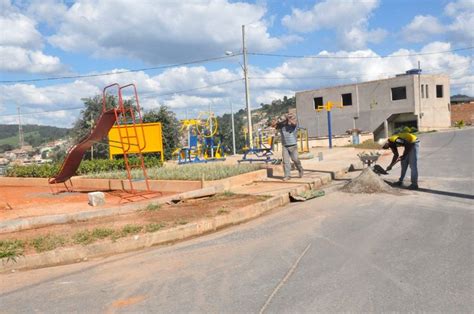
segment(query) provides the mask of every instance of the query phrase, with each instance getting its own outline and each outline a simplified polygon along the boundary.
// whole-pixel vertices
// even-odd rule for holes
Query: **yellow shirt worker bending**
[[[397,184],[401,187],[409,165],[411,172],[411,185],[408,187],[413,190],[418,189],[418,175],[417,162],[419,151],[419,141],[415,135],[410,133],[400,133],[390,136],[383,144],[383,149],[387,149],[390,148],[394,155],[390,164],[385,170],[390,171],[395,164],[399,161],[401,162],[401,175]],[[400,158],[399,156],[397,148],[401,146],[405,147],[403,154]]]

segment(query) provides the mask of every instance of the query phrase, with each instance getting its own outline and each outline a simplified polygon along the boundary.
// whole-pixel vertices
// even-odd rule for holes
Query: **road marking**
[[[284,277],[275,288],[271,294],[268,298],[263,306],[258,313],[262,314],[266,309],[270,303],[273,298],[279,290],[286,282],[290,277],[296,269],[296,268],[303,257],[309,249],[311,245],[311,243],[310,242],[305,249],[294,263],[287,273]]]

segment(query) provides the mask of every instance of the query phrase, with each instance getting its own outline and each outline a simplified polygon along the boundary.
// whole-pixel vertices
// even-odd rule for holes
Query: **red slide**
[[[115,109],[111,109],[102,113],[95,127],[86,139],[71,148],[66,157],[58,174],[48,180],[49,184],[62,183],[74,176],[82,160],[84,154],[95,142],[99,141],[107,135],[109,131],[113,126],[116,120]]]

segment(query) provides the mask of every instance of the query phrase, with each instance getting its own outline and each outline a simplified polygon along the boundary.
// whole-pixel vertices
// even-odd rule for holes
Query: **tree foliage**
[[[154,109],[146,112],[143,116],[143,120],[145,123],[160,122],[162,126],[162,136],[164,152],[165,159],[171,159],[173,150],[179,145],[179,136],[180,124],[174,112],[172,112],[167,106],[162,106],[158,109]]]

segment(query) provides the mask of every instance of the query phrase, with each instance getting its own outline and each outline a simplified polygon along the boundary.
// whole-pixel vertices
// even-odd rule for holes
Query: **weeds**
[[[183,219],[178,219],[176,222],[177,225],[183,225],[188,224],[188,221],[187,221]]]
[[[36,252],[41,252],[53,250],[64,245],[67,241],[64,237],[50,234],[48,234],[48,235],[35,238],[31,241],[31,245],[35,248]]]
[[[72,236],[72,238],[75,244],[79,244],[86,245],[92,243],[94,240],[94,238],[92,234],[93,233],[88,230],[84,230],[76,233]]]
[[[161,229],[166,226],[164,223],[151,223],[145,226],[145,231],[149,233],[155,232]]]
[[[136,234],[140,232],[143,228],[143,226],[138,225],[128,224],[123,227],[121,231],[124,235],[125,236],[131,234]]]
[[[11,261],[15,262],[18,257],[23,255],[26,243],[24,241],[18,240],[0,240],[0,259],[6,258],[7,262],[11,260]]]
[[[161,209],[161,204],[157,204],[151,203],[153,204],[149,204],[145,209],[145,211],[152,212],[157,211]]]
[[[105,228],[94,228],[92,232],[92,237],[98,239],[102,239],[106,238],[110,236],[115,232],[113,229]]]

